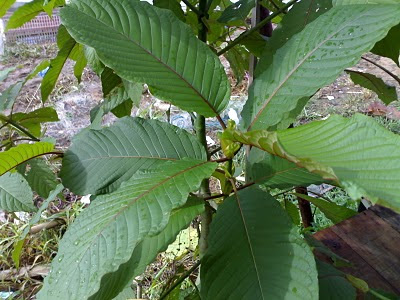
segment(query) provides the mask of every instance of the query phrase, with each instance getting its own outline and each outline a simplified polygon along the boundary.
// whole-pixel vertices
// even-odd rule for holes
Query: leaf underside
[[[76,138],[71,146],[64,155],[62,168],[60,174],[64,185],[79,195],[106,193],[114,190],[124,181],[128,179],[136,172],[141,169],[148,169],[167,162],[188,157],[203,160],[207,159],[204,149],[194,136],[179,128],[156,120],[146,120],[138,118],[125,117],[119,120],[109,127],[101,130],[90,130]]]
[[[153,94],[174,104],[187,111],[194,111],[208,117],[215,116],[225,108],[229,99],[230,91],[229,83],[223,67],[218,58],[205,44],[198,40],[189,27],[183,23],[170,11],[152,6],[144,2],[124,0],[78,0],[61,10],[60,14],[63,22],[73,37],[79,42],[94,48],[101,60],[121,77],[133,82],[139,82],[148,84]]]
[[[202,180],[210,176],[216,167],[216,163],[206,162],[192,159],[170,162],[162,166],[162,168],[151,171],[138,172],[129,180],[124,182],[118,190],[110,194],[98,196],[89,207],[82,212],[68,229],[61,242],[57,256],[53,260],[51,273],[46,277],[44,285],[37,299],[53,299],[57,298],[70,299],[86,299],[98,291],[102,277],[118,270],[119,266],[127,262],[140,242],[147,237],[156,235],[167,226],[171,211],[185,204],[189,193],[198,189]]]
[[[342,70],[355,64],[360,59],[361,55],[372,48],[375,43],[386,35],[390,28],[400,22],[400,5],[352,5],[350,10],[347,6],[336,6],[305,27],[303,31],[294,36],[281,48],[274,55],[272,64],[256,78],[249,91],[249,98],[242,112],[245,127],[249,129],[266,129],[270,130],[286,128],[292,123],[296,115],[291,114],[296,108],[300,100],[311,96],[320,88],[334,81]]]
[[[297,228],[288,217],[277,201],[267,193],[255,187],[251,187],[240,191],[235,195],[227,198],[219,208],[211,226],[208,249],[202,261],[201,270],[201,289],[202,299],[318,299],[318,286],[317,273],[314,258],[311,250],[297,232]]]
[[[262,131],[255,131],[242,134],[236,134],[237,141],[254,146],[293,162],[302,167],[327,179],[333,180],[347,190],[352,199],[358,199],[365,196],[374,203],[380,204],[400,212],[400,186],[396,183],[400,181],[400,137],[384,128],[369,117],[357,114],[349,119],[339,116],[333,116],[325,121],[318,121],[291,129],[274,132]]]

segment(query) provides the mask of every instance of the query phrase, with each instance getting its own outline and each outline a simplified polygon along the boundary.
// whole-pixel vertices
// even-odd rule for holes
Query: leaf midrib
[[[350,25],[354,22],[368,14],[368,12],[361,15],[357,18],[356,19],[352,19],[347,23],[346,23],[336,31],[330,35],[320,43],[301,60],[300,61],[288,74],[283,80],[276,88],[271,94],[259,111],[249,126],[247,130],[249,131],[254,124],[258,119],[274,96],[275,96],[286,82],[290,79],[294,72],[296,72],[304,63],[315,51],[319,50],[320,47],[328,41],[335,35],[341,31],[346,27]]]
[[[251,242],[250,237],[248,230],[246,221],[242,210],[238,193],[237,194],[237,190],[235,193],[235,196],[238,207],[243,224],[245,230],[246,236],[246,240],[247,238],[249,249],[250,249],[251,257],[253,261],[254,268],[256,273],[257,281],[261,294],[262,299],[265,299],[263,292],[262,286],[261,284],[261,280],[258,269],[255,256]]]
[[[78,9],[76,9],[77,11],[94,20],[102,24],[108,28],[110,28],[119,35],[121,36],[128,41],[132,42],[134,44],[139,48],[149,55],[180,78],[189,88],[190,89],[194,91],[200,98],[212,111],[216,116],[219,115],[217,111],[211,103],[189,82],[180,74],[170,66],[154,55],[140,44],[124,34],[119,32],[113,27],[96,18],[94,18],[81,11]],[[199,48],[198,50],[196,46],[196,52],[198,52]],[[129,6],[131,5],[129,2]],[[100,53],[103,51],[99,51]],[[198,56],[196,53],[196,57]],[[134,7],[130,7],[133,8],[134,10]]]
[[[180,171],[166,178],[160,182],[156,184],[146,191],[142,193],[137,196],[113,216],[110,218],[109,222],[105,223],[102,227],[103,227],[100,232],[96,234],[96,235],[92,240],[80,257],[79,260],[81,262],[83,257],[87,252],[103,233],[104,230],[108,228],[109,225],[113,222],[126,210],[130,208],[133,204],[153,191],[168,181],[184,173],[201,166],[207,163],[209,163],[208,161],[204,161],[200,163]],[[141,242],[142,239],[138,239],[137,244]],[[88,296],[92,296],[94,294],[92,294]],[[110,271],[109,273],[113,272],[114,271]],[[95,292],[99,291],[97,289]],[[173,207],[172,210],[174,209]]]

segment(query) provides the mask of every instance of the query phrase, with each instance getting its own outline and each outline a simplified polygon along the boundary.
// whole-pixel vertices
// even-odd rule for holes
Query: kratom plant
[[[105,100],[91,112],[92,125],[77,135],[63,157],[60,175],[63,186],[78,195],[91,195],[92,202],[77,218],[64,235],[38,299],[110,299],[123,297],[121,293],[176,237],[194,219],[200,216],[199,258],[190,271],[200,267],[198,290],[190,296],[213,299],[356,299],[355,287],[368,292],[361,280],[345,274],[316,259],[312,251],[317,246],[292,223],[293,207],[282,206],[270,193],[271,189],[292,189],[325,182],[342,187],[353,200],[363,198],[400,212],[400,137],[386,130],[369,117],[359,114],[349,118],[334,115],[325,120],[290,128],[310,98],[321,88],[333,82],[345,69],[354,66],[367,51],[391,58],[398,64],[400,41],[399,37],[400,7],[398,0],[338,0],[264,1],[258,4],[267,16],[250,29],[245,20],[255,5],[255,1],[184,0],[184,10],[177,0],[154,0],[153,4],[132,0],[73,0],[68,4],[50,0],[45,2],[46,12],[59,5],[62,23],[58,35],[59,54],[50,63],[50,68],[43,80],[41,88],[43,103],[47,100],[67,59],[76,61],[74,73],[79,78],[87,62],[100,77]],[[130,117],[132,105],[140,98],[143,84],[147,85],[152,95],[191,113],[194,124],[194,133],[176,127],[166,122]],[[223,55],[229,62],[237,81],[243,79],[251,54],[259,58],[239,124],[221,117],[230,100],[230,83],[218,55]],[[20,144],[1,154],[1,175],[34,157],[54,153],[53,144],[40,141],[32,144]],[[349,70],[354,81],[374,90],[379,82],[385,103],[397,100],[397,95],[380,79],[371,75]],[[335,204],[297,193],[303,200],[310,201],[335,222],[355,214]],[[19,26],[44,9],[43,0],[36,0],[17,10],[7,26],[11,28]],[[206,141],[206,118],[215,118],[220,124],[219,140],[221,151],[210,151]],[[110,111],[122,118],[109,127],[101,128],[102,117]],[[160,297],[172,297],[170,293],[179,288],[181,278]],[[2,193],[1,207],[6,208],[13,199]],[[243,168],[246,181],[237,178],[234,167]],[[268,38],[259,33],[270,32],[272,20],[278,26]],[[239,164],[234,156],[245,151],[245,162]],[[210,180],[219,183],[220,191],[210,191]]]

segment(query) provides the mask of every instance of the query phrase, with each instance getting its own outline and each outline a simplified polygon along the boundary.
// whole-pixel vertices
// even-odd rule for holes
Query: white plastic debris
[[[90,194],[83,196],[80,200],[81,203],[84,204],[90,204],[90,198],[91,194]]]
[[[237,112],[232,108],[230,108],[228,112],[228,116],[231,120],[235,121],[236,124],[239,124],[239,120]]]
[[[206,137],[207,145],[210,146],[212,146],[216,144],[215,142],[211,137],[207,136]]]
[[[333,100],[336,98],[333,96],[327,96],[327,99],[329,100]]]

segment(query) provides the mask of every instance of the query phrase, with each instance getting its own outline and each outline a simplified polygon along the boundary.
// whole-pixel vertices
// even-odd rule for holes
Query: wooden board
[[[351,262],[354,267],[341,268],[342,271],[351,274],[364,280],[368,283],[370,287],[385,290],[400,295],[400,215],[397,214],[386,208],[376,206],[336,225],[316,233],[313,237],[322,242],[335,253]]]

